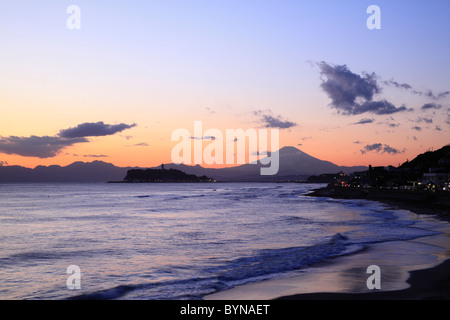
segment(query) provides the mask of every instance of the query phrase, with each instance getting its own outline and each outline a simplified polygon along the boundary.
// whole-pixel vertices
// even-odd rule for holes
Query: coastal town
[[[363,199],[379,201],[386,204],[409,210],[418,214],[439,214],[441,218],[450,221],[450,144],[438,150],[427,152],[418,156],[413,161],[407,161],[398,167],[389,166],[385,167],[375,167],[369,166],[368,170],[357,172],[347,175],[341,172],[336,174],[328,174],[310,177],[307,182],[314,183],[327,183],[326,187],[313,190],[308,194],[309,196],[326,197],[341,199]]]
[[[333,174],[324,174],[317,176],[310,176],[307,182],[316,183],[328,183],[330,187],[376,188],[383,189],[423,191],[429,191],[433,192],[442,191],[450,192],[450,144],[436,151],[430,151],[418,156],[413,161],[408,161],[397,167],[391,165],[387,166],[369,166],[368,170],[347,174],[340,172]]]

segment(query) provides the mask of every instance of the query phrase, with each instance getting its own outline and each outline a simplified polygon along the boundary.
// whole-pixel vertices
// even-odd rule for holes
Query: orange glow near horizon
[[[127,123],[137,123],[136,127],[125,130],[112,136],[89,137],[89,142],[75,144],[64,149],[54,157],[47,158],[27,157],[5,154],[0,154],[0,160],[9,164],[33,168],[39,165],[49,166],[54,165],[65,166],[77,161],[89,162],[97,160],[108,162],[121,167],[153,167],[165,163],[171,163],[171,150],[178,143],[171,140],[172,132],[179,128],[184,128],[193,134],[194,121],[203,119],[203,131],[215,127],[225,135],[226,129],[253,129],[258,130],[261,126],[251,112],[240,112],[230,108],[219,110],[213,113],[204,108],[191,114],[185,114],[180,111],[170,115],[166,114],[164,108],[153,107],[148,110],[142,110],[138,118],[128,116]],[[398,165],[432,148],[437,149],[447,144],[445,135],[437,137],[432,131],[415,133],[405,137],[398,134],[398,131],[380,130],[376,125],[354,126],[350,120],[340,115],[331,115],[326,118],[316,115],[311,115],[308,122],[300,123],[293,128],[280,130],[280,149],[284,146],[293,146],[318,159],[329,161],[341,166]],[[86,116],[79,114],[69,119],[55,113],[48,116],[48,125],[41,127],[35,113],[21,114],[19,110],[27,107],[21,104],[10,112],[15,115],[12,120],[0,119],[2,131],[0,136],[13,136],[28,137],[32,135],[45,136],[56,136],[60,130],[70,128],[82,123]],[[361,153],[363,146],[374,142],[387,143],[404,152],[394,155],[373,152]],[[122,109],[118,108],[116,112],[107,113],[103,118],[108,123],[118,123],[112,119],[122,118]],[[220,168],[235,165],[231,164],[215,165],[202,165],[206,167]],[[99,120],[100,116],[96,110],[90,119]],[[203,141],[204,148],[209,141]],[[341,122],[341,127],[335,124]]]
[[[313,157],[342,166],[396,166],[428,150],[441,148],[450,142],[449,48],[446,34],[448,19],[444,16],[446,3],[429,6],[423,4],[409,8],[429,22],[421,24],[418,31],[411,17],[399,14],[397,24],[380,30],[368,30],[364,21],[355,22],[367,13],[359,5],[351,4],[288,1],[283,7],[264,2],[244,2],[231,6],[223,2],[209,3],[206,7],[203,2],[178,3],[172,7],[163,2],[117,3],[106,6],[102,3],[80,0],[83,21],[81,30],[67,30],[65,8],[50,2],[21,6],[11,2],[5,4],[0,23],[5,29],[0,57],[1,67],[0,165],[18,165],[30,168],[53,165],[65,166],[77,161],[89,162],[99,160],[123,167],[151,167],[170,162],[172,149],[178,142],[171,141],[172,132],[181,127],[193,133],[194,121],[203,121],[203,129],[216,128],[225,134],[225,129],[280,128],[279,147],[294,146]],[[56,141],[61,130],[98,122],[111,126],[126,125],[126,129],[78,136],[72,141]],[[40,140],[45,153],[36,149],[31,157],[25,148],[34,140]],[[386,1],[383,5],[391,12],[403,12],[403,5]],[[324,72],[323,65],[329,66],[335,74]],[[261,10],[260,15],[252,15],[256,9]],[[349,45],[358,43],[358,51]],[[323,86],[330,79],[332,86]],[[230,164],[208,166],[224,167]]]
[[[159,138],[155,131],[147,128],[141,129],[136,128],[121,133],[116,136],[104,137],[91,137],[87,143],[80,143],[66,148],[55,157],[41,158],[2,154],[0,160],[10,165],[18,165],[31,168],[41,165],[46,166],[55,165],[66,166],[76,161],[91,162],[96,160],[111,163],[119,167],[156,167],[163,163],[172,163],[171,154],[173,147],[179,142],[170,140],[171,132],[167,128],[163,129],[165,138]],[[297,132],[280,131],[280,148],[287,146],[293,146],[318,159],[332,162],[340,166],[366,166],[371,165],[376,166],[399,165],[407,160],[411,160],[419,154],[434,149],[438,149],[446,144],[432,144],[432,137],[423,136],[425,146],[417,146],[397,155],[384,155],[373,152],[361,153],[363,143],[354,143],[358,140],[348,142],[350,138],[339,141],[338,137],[345,138],[345,133],[341,133],[341,136],[320,132],[310,138]],[[200,164],[204,167],[217,168],[230,167],[238,165],[236,159],[234,164]],[[202,141],[203,150],[212,141]],[[246,146],[247,162],[249,150],[247,142]],[[136,136],[138,130],[143,132]],[[192,130],[187,125],[186,130]],[[328,139],[331,135],[335,139]],[[224,144],[224,158],[226,149]],[[411,145],[415,142],[411,139]],[[225,136],[225,129],[222,130]],[[192,161],[191,165],[195,165]]]

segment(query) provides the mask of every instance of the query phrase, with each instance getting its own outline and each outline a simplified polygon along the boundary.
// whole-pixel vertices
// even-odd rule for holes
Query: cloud
[[[397,149],[386,144],[377,143],[373,144],[364,146],[364,148],[360,150],[362,155],[368,152],[374,151],[378,153],[383,153],[394,154],[404,153],[406,149],[401,150]]]
[[[365,72],[361,76],[350,71],[346,65],[340,65],[332,66],[323,61],[318,64],[322,78],[321,88],[324,90],[332,101],[330,105],[339,111],[337,112],[347,115],[355,115],[370,112],[378,115],[391,114],[410,110],[403,106],[398,108],[388,101],[384,99],[377,101],[373,100],[374,96],[381,93],[381,89],[377,81],[377,77],[375,73],[370,74]]]
[[[380,143],[374,143],[376,144],[368,145],[364,146],[364,149],[362,150],[361,151],[362,154],[367,153],[365,152],[375,151],[379,152],[381,150],[382,146],[382,144]]]
[[[207,113],[214,114],[216,113],[216,111],[209,107],[204,108],[209,112]]]
[[[253,114],[260,117],[260,120],[266,128],[273,128],[286,129],[297,126],[297,124],[293,122],[286,120],[282,119],[281,116],[275,116],[277,117],[272,116],[271,111],[269,110],[265,111],[259,110],[253,112]]]
[[[422,129],[422,127],[418,126],[413,126],[412,129],[417,131],[421,131]]]
[[[89,155],[83,155],[83,157],[87,157],[98,158],[105,158],[110,156],[106,155],[91,155],[87,154]]]
[[[404,153],[405,150],[403,150],[401,151],[395,148],[391,147],[388,145],[384,145],[382,154],[383,153],[395,154]]]
[[[141,146],[145,147],[149,146],[149,144],[144,142],[136,144],[133,146]]]
[[[387,85],[391,85],[397,88],[407,89],[408,90],[412,89],[412,86],[406,83],[398,83],[392,79],[388,81],[383,81],[383,83]]]
[[[355,123],[353,123],[354,125],[358,124],[362,124],[373,123],[374,121],[374,119],[370,119],[364,118],[366,119],[361,119],[361,120]]]
[[[408,90],[412,93],[420,96],[424,96],[430,98],[434,100],[438,100],[444,98],[448,95],[450,94],[450,91],[446,91],[440,92],[436,94],[431,90],[427,89],[428,90],[419,90],[415,89],[410,85],[406,83],[398,83],[392,79],[388,81],[384,81],[382,82],[386,85]]]
[[[190,136],[189,138],[193,140],[216,140],[216,137],[214,136],[208,136],[200,137]]]
[[[373,113],[379,115],[391,114],[399,112],[408,111],[412,111],[413,109],[409,109],[404,106],[404,105],[400,107],[396,107],[391,103],[383,99],[384,100],[376,101],[368,101],[363,103],[359,105],[357,105],[357,109],[354,110],[354,112],[362,113],[367,112]]]
[[[128,125],[123,123],[115,125],[104,124],[103,122],[97,122],[95,123],[84,123],[77,126],[73,128],[64,129],[59,131],[59,136],[63,138],[77,138],[82,137],[105,136],[112,135],[116,133],[120,132],[126,129],[129,129],[136,126],[136,124]]]
[[[446,96],[450,94],[450,91],[446,91],[438,93],[439,94],[434,94],[431,90],[427,90],[423,92],[419,91],[415,91],[417,94],[425,96],[434,100],[438,100],[446,97]]]
[[[89,142],[86,138],[81,137],[75,138],[68,138],[44,136],[40,137],[36,136],[26,137],[9,136],[11,137],[0,137],[0,152],[8,154],[14,154],[26,157],[30,157],[47,158],[56,156],[62,149],[78,143]]]
[[[418,116],[417,123],[421,123],[424,122],[428,124],[430,124],[434,121],[433,120],[429,118],[419,117]]]
[[[441,127],[440,128],[437,124],[435,127],[436,132],[437,131],[441,131],[442,130]]]
[[[256,150],[258,151],[252,151],[250,154],[254,156],[266,156],[271,153],[266,150],[267,151],[260,151]]]
[[[282,129],[289,128],[296,126],[296,123],[289,121],[280,119],[279,117],[277,118],[275,118],[269,115],[264,115],[263,117],[266,124],[265,126],[269,128],[278,128]]]
[[[441,109],[442,107],[442,105],[433,103],[426,103],[428,104],[424,104],[421,108],[421,110],[437,109]]]
[[[98,122],[96,123],[84,123],[72,128],[60,130],[59,134],[55,136],[40,136],[20,137],[16,136],[4,137],[0,137],[0,152],[7,154],[14,154],[26,157],[32,157],[45,158],[54,157],[64,149],[78,143],[90,142],[86,137],[97,136],[102,136],[111,135],[124,130],[135,126],[136,124],[129,125],[125,124],[111,125],[104,124],[103,122]]]

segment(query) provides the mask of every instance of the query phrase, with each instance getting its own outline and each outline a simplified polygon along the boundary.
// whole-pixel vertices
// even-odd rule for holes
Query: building
[[[433,185],[437,187],[439,187],[443,186],[449,182],[450,178],[450,174],[448,173],[436,172],[433,172],[429,173],[424,173],[422,179],[422,183],[426,185]]]

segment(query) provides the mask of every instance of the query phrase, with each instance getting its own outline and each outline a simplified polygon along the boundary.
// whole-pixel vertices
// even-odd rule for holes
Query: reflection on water
[[[349,267],[337,272],[343,263],[326,265],[336,276],[331,276],[321,267],[320,281],[308,285],[308,290],[313,290],[346,286],[355,291],[359,284],[348,279],[367,263],[377,262],[393,278],[400,277],[395,273],[404,265],[428,264],[430,255],[428,248],[439,248],[439,243],[412,246],[411,240],[448,230],[448,225],[442,225],[431,219],[417,219],[408,212],[388,210],[378,203],[361,200],[337,200],[301,196],[315,185],[262,183],[216,183],[212,184],[7,184],[0,187],[0,299],[63,299],[75,296],[120,299],[196,299],[243,284],[299,273],[304,277],[316,277],[312,271],[330,261],[346,261]],[[71,265],[78,265],[81,271],[81,290],[68,290],[66,268]],[[410,257],[397,255],[406,252],[414,253]]]

